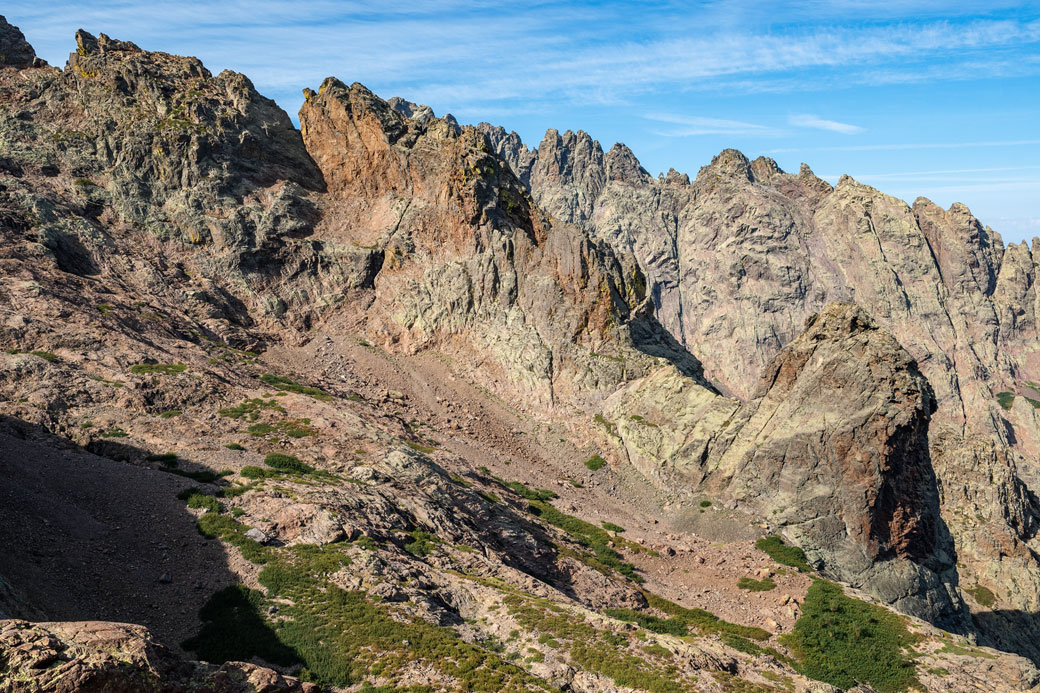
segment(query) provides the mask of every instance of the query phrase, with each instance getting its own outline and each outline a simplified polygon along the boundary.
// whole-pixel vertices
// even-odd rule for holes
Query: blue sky
[[[135,42],[147,49],[199,56],[214,73],[227,68],[247,73],[260,91],[275,99],[295,118],[303,87],[315,87],[327,75],[364,83],[383,97],[398,95],[454,115],[462,122],[489,121],[517,131],[526,143],[536,147],[547,128],[584,129],[608,148],[615,140],[627,143],[652,174],[672,167],[692,174],[726,146],[776,159],[783,169],[796,171],[803,160],[832,183],[842,172],[910,201],[922,194],[945,206],[960,200],[1009,242],[1040,236],[1040,2],[990,1],[981,9],[954,3],[900,0],[644,2],[522,2],[267,0],[204,2],[8,0],[2,10],[49,62],[64,66],[77,27]]]

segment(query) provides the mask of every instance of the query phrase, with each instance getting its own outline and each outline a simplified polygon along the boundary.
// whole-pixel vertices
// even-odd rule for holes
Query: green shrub
[[[318,388],[299,384],[286,377],[265,374],[260,377],[261,381],[279,390],[293,392],[306,395],[322,401],[331,401],[335,398],[330,394]]]
[[[128,437],[128,434],[124,430],[117,426],[114,426],[101,433],[102,438],[117,438]]]
[[[106,315],[114,309],[110,304],[101,303],[96,306],[97,310],[104,315]]]
[[[605,459],[598,454],[595,454],[583,463],[589,470],[596,471],[602,468],[606,465]]]
[[[57,356],[51,352],[41,351],[33,351],[32,354],[51,363],[55,363],[59,360]]]
[[[779,536],[769,536],[756,540],[755,547],[764,552],[777,563],[793,567],[800,572],[811,572],[812,568],[808,563],[804,551],[798,547],[786,545]]]
[[[776,583],[772,578],[768,577],[758,580],[748,577],[741,577],[738,581],[737,585],[739,589],[755,592],[769,591],[776,588]]]
[[[423,454],[430,454],[436,450],[434,446],[408,440],[404,440],[405,444],[412,449]]]
[[[811,678],[829,683],[840,688],[851,688],[859,684],[868,684],[881,693],[893,693],[922,686],[917,679],[912,646],[920,639],[906,628],[904,618],[883,608],[846,596],[838,585],[817,578],[809,589],[802,607],[802,615],[791,632],[780,639],[794,654],[799,672]]]
[[[239,473],[242,477],[250,479],[262,479],[266,477],[267,473],[263,468],[252,465],[247,465],[242,468]]]
[[[151,364],[141,363],[133,366],[129,369],[130,373],[135,374],[175,375],[184,372],[188,367],[183,364]]]
[[[601,524],[606,531],[613,532],[617,534],[625,532],[625,528],[613,523],[604,521]]]
[[[187,471],[173,468],[167,468],[164,471],[197,481],[201,483],[213,483],[226,474],[222,473],[218,473],[208,470]]]
[[[317,435],[317,429],[310,426],[310,418],[303,418],[286,421],[282,421],[273,424],[261,423],[254,424],[248,427],[247,431],[255,437],[262,437],[269,434],[274,434],[296,439],[311,436]]]
[[[272,468],[287,472],[304,474],[314,472],[315,468],[304,463],[296,457],[279,453],[269,453],[265,459],[265,464]]]
[[[712,505],[712,501],[708,500],[702,500],[699,504],[701,508],[707,508],[711,506]]]
[[[182,410],[176,409],[161,412],[159,415],[160,417],[166,419],[173,418],[182,415]]]
[[[242,451],[246,449],[243,446],[237,443],[229,443],[224,446],[227,449],[237,451]]]
[[[430,554],[440,542],[436,537],[426,532],[419,530],[414,530],[408,534],[412,539],[412,541],[404,545],[404,549],[416,557],[424,557]]]
[[[195,509],[206,509],[208,512],[217,513],[223,512],[223,508],[219,502],[211,496],[204,495],[200,493],[194,493],[187,498],[187,507]]]
[[[264,410],[275,411],[281,413],[286,413],[285,409],[274,402],[260,398],[254,398],[245,400],[238,405],[234,407],[220,409],[218,412],[221,416],[238,420],[246,419],[250,421],[256,421],[260,416]]]
[[[552,499],[558,498],[558,494],[550,490],[542,489],[532,489],[528,487],[523,483],[514,481],[503,484],[508,488],[527,500],[534,501],[546,501]]]
[[[174,453],[167,452],[169,453],[153,454],[148,456],[146,461],[157,461],[166,466],[176,466],[178,462],[178,456]]]
[[[977,584],[974,588],[963,590],[971,595],[977,603],[984,607],[991,608],[996,602],[996,595],[989,589],[981,585]]]

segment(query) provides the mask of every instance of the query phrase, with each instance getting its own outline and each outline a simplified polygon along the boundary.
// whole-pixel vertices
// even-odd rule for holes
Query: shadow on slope
[[[132,623],[147,626],[159,641],[177,651],[182,641],[198,631],[198,610],[215,591],[238,581],[228,567],[228,557],[218,541],[207,540],[197,532],[196,522],[176,493],[193,484],[191,480],[92,454],[36,425],[8,416],[0,416],[0,547],[0,573],[23,593],[29,603],[51,620],[71,621],[90,620]],[[149,453],[121,444],[130,457],[141,458]]]

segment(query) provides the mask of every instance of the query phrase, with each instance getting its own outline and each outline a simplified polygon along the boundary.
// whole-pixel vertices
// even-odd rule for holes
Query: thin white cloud
[[[788,119],[789,124],[798,127],[816,129],[845,134],[855,134],[863,132],[864,128],[859,126],[821,118],[815,115],[809,114],[791,115]]]
[[[780,134],[778,130],[764,125],[734,120],[661,113],[652,113],[643,115],[644,119],[678,126],[670,129],[654,130],[655,134],[667,137],[685,137],[707,135],[747,135],[774,136]]]

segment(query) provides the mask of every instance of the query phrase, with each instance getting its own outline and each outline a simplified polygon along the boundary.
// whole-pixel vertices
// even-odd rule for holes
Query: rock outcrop
[[[750,401],[760,375],[781,350],[797,338],[805,320],[833,301],[856,302],[909,352],[934,390],[937,406],[929,430],[930,455],[938,478],[942,515],[955,539],[962,584],[988,584],[1007,609],[1035,613],[1040,564],[1036,561],[1037,474],[1040,464],[1037,421],[1030,401],[1040,401],[1037,348],[1034,252],[1025,244],[1008,246],[959,203],[946,211],[921,198],[911,206],[845,176],[834,187],[815,176],[805,164],[797,174],[784,173],[770,158],[749,159],[736,150],[724,150],[689,183],[673,172],[655,181],[609,177],[598,145],[584,142],[581,135],[548,133],[548,149],[527,150],[516,136],[482,124],[491,141],[530,183],[532,198],[552,216],[576,223],[616,248],[630,249],[638,258],[661,323],[703,363],[706,378],[723,393]],[[556,170],[558,161],[568,161],[566,175],[537,176],[533,171]]]
[[[36,55],[32,46],[26,41],[24,36],[18,28],[9,24],[4,16],[0,15],[0,69],[7,67],[17,68],[32,67],[46,65]]]
[[[146,690],[162,693],[180,693],[184,691],[206,691],[216,693],[249,693],[257,691],[296,693],[318,693],[318,686],[283,676],[272,670],[244,662],[230,662],[218,667],[186,661],[152,639],[146,628],[135,625],[100,622],[64,622],[56,623],[7,620],[0,623],[0,691],[15,693],[26,691],[45,693],[78,693],[92,691],[111,693],[135,693]]]

